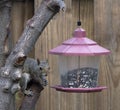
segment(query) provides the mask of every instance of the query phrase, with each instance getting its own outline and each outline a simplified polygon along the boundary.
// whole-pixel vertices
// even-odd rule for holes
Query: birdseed
[[[69,70],[67,74],[61,76],[61,84],[63,87],[76,88],[92,88],[97,86],[98,69],[89,67],[83,67],[85,68],[75,69],[70,71]]]

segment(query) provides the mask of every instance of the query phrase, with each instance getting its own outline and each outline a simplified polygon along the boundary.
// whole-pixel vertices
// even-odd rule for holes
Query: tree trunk
[[[5,1],[5,0],[4,1],[3,5],[1,0],[0,5],[0,67],[1,67],[5,64],[6,56],[6,55],[8,51],[7,49],[6,51],[6,46],[7,40],[9,36],[9,30],[10,18],[11,6],[11,2],[8,2],[8,0]],[[1,87],[0,92],[0,110],[14,110],[14,96],[11,94],[4,93],[2,88],[3,88],[6,83],[9,83],[9,79],[1,77],[0,78],[0,89]]]
[[[5,62],[5,66],[0,69],[0,92],[0,110],[15,110],[14,101],[14,96],[17,91],[20,90],[19,82],[20,82],[21,77],[22,73],[22,69],[27,56],[34,46],[37,40],[48,23],[52,18],[52,17],[61,10],[59,9],[63,9],[65,6],[64,2],[61,0],[43,0],[40,7],[36,12],[34,16],[29,20],[28,20],[25,28],[23,33],[18,42],[13,50],[10,54],[6,61],[6,63],[4,59],[2,62],[1,67]],[[31,110],[30,108],[32,104],[32,110],[36,109],[35,108],[36,100],[37,102],[39,94],[43,88],[38,85],[33,83],[33,84],[31,87],[32,90],[33,88],[33,96],[31,97],[25,97],[22,105],[20,109],[21,110]],[[3,52],[4,54],[4,49],[5,45],[3,42],[7,41],[5,40],[7,35],[6,27],[7,21],[5,21],[6,25],[5,23],[3,27],[4,28],[3,32],[5,33],[1,36],[3,36],[2,42],[0,42],[0,51],[2,56],[0,57],[4,57]],[[6,14],[10,15],[10,10],[9,6],[11,5],[6,4],[7,8],[2,8],[1,11],[3,10],[3,13],[8,13]],[[8,22],[10,21],[10,16],[6,17],[7,15],[4,16],[7,18]],[[5,1],[6,3],[6,0],[2,0]],[[2,2],[1,0],[0,5]],[[2,4],[1,6],[3,7]],[[42,89],[37,89],[40,88]]]
[[[33,96],[29,97],[30,96],[25,96],[23,100],[22,104],[19,110],[35,110],[35,106],[37,101],[38,101],[40,94],[43,89],[42,85],[40,88],[39,85],[35,84],[34,83],[31,87],[31,89],[33,92]]]

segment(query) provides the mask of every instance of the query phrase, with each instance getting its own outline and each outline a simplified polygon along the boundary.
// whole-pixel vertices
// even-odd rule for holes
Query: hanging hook
[[[80,4],[80,0],[79,0],[79,4],[78,2],[79,9],[78,7],[79,11],[78,9],[79,15],[79,19],[77,23],[78,26],[81,26],[80,16]]]

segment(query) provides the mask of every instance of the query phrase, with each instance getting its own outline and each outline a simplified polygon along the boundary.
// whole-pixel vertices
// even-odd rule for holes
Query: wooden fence
[[[50,75],[49,73],[48,78],[49,83],[42,93],[37,105],[36,110],[120,110],[120,74],[120,42],[119,44],[120,38],[120,13],[120,0],[79,0],[81,1],[80,10],[80,17],[82,22],[82,26],[86,31],[89,38],[99,42],[97,43],[111,50],[111,55],[110,55],[106,57],[102,57],[100,68],[99,85],[105,85],[109,88],[108,89],[98,93],[81,93],[81,94],[57,92],[49,87],[53,85],[59,84],[59,77],[57,63],[57,57],[53,55],[48,55],[48,50],[49,50],[61,44],[63,41],[68,39],[72,37],[72,33],[77,28],[76,23],[78,19],[78,0],[65,0],[67,7],[66,12],[64,13],[59,13],[56,17],[52,19],[42,34],[37,42],[33,53],[34,53],[36,59],[37,58],[44,59],[48,59],[51,69]],[[12,16],[13,20],[12,25],[14,41],[20,36],[24,26],[24,21],[33,15],[33,11],[30,12],[32,13],[29,13],[31,9],[33,10],[33,3],[28,4],[30,3],[25,4],[20,2],[14,4]],[[37,9],[40,4],[41,0],[35,0],[34,7],[35,5],[35,10]],[[26,9],[26,14],[25,12]]]

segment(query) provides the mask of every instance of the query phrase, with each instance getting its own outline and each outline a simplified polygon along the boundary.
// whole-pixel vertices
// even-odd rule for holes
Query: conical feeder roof
[[[59,46],[58,46],[55,48],[50,50],[49,52],[50,54],[63,55],[79,56],[86,55],[90,56],[101,55],[105,55],[110,53],[110,51],[109,50],[104,48],[99,45],[94,41],[90,39],[89,40],[86,36],[86,32],[85,30],[81,28],[77,28],[74,32],[73,38],[69,39],[65,41]]]

